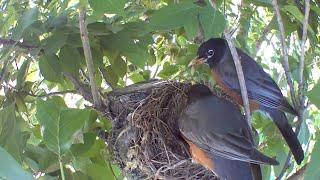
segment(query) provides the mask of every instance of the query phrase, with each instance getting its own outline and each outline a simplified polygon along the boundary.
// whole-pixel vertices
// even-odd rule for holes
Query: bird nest
[[[123,171],[123,174],[129,179],[216,179],[216,177],[212,172],[193,162],[190,157],[187,144],[180,135],[177,121],[187,102],[187,98],[186,93],[190,87],[190,84],[162,81],[153,81],[153,82],[132,86],[123,91],[116,91],[109,94],[109,115],[112,119],[113,125],[112,133],[108,138],[108,144],[114,154],[114,159]]]

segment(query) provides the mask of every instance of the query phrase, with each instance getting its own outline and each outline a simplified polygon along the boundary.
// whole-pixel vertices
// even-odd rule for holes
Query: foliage
[[[206,40],[212,37],[220,37],[226,27],[235,31],[236,45],[250,54],[272,75],[284,92],[289,92],[280,62],[280,41],[277,24],[271,2],[264,0],[246,0],[239,4],[231,0],[217,1],[217,8],[211,8],[209,1],[173,0],[142,0],[138,1],[128,0],[45,0],[32,1],[22,0],[1,0],[0,5],[0,129],[0,179],[31,179],[31,172],[34,178],[45,179],[113,179],[121,176],[120,169],[109,161],[111,154],[105,147],[104,139],[98,138],[98,134],[110,131],[110,122],[90,107],[89,103],[74,93],[78,87],[74,87],[69,75],[84,83],[83,88],[89,89],[87,73],[78,24],[78,9],[84,6],[88,11],[87,23],[92,54],[96,72],[96,83],[101,93],[108,93],[114,88],[120,88],[130,84],[155,78],[174,79],[181,81],[203,81],[214,84],[207,67],[203,66],[196,69],[186,67],[196,53],[199,40]],[[312,0],[308,31],[308,44],[305,63],[305,81],[307,85],[307,94],[310,104],[306,112],[299,137],[304,147],[306,157],[301,166],[294,165],[285,172],[287,176],[307,163],[306,177],[313,177],[319,164],[316,160],[319,155],[319,142],[313,143],[320,140],[320,115],[319,111],[320,93],[319,73],[320,69],[319,27],[320,5],[317,0]],[[281,1],[280,6],[289,46],[290,54],[289,61],[295,87],[297,88],[298,66],[300,55],[301,31],[304,15],[304,6],[297,1]],[[259,130],[259,148],[268,155],[276,156],[283,166],[288,149],[278,131],[265,114],[257,112],[254,116],[254,126]],[[279,175],[282,166],[277,166],[272,169],[265,166],[263,172],[266,180]],[[263,42],[261,47],[255,45],[259,41]]]

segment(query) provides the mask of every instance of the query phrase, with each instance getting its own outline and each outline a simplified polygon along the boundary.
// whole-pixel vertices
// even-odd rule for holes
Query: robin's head
[[[210,68],[213,68],[223,57],[228,47],[227,41],[225,39],[219,38],[212,38],[207,41],[201,44],[199,48],[198,47],[197,57],[193,60],[191,62],[189,65],[189,66],[193,66],[205,63],[205,64],[209,65]]]
[[[212,95],[212,93],[210,89],[205,85],[201,84],[194,84],[196,85],[192,85],[190,89],[187,93],[188,97],[189,97],[189,101],[193,101],[198,99]]]

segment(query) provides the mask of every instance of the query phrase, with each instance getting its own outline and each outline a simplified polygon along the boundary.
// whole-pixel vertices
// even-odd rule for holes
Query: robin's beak
[[[201,58],[197,57],[195,58],[189,63],[188,67],[191,67],[202,64],[207,62],[207,59],[205,58]]]

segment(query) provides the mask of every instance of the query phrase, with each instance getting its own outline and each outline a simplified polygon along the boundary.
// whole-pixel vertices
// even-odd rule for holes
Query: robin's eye
[[[207,54],[207,58],[211,58],[214,54],[214,52],[211,48],[210,50],[208,50],[206,54]]]

